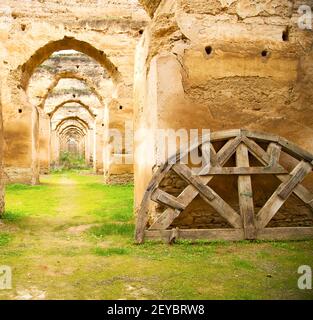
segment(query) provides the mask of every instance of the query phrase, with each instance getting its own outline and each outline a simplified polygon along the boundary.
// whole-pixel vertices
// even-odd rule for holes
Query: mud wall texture
[[[135,75],[135,129],[149,128],[150,136],[146,138],[147,134],[138,134],[135,144],[135,203],[137,210],[145,189],[157,165],[159,153],[156,135],[156,129],[210,129],[214,131],[236,128],[242,128],[273,133],[284,137],[312,153],[313,149],[312,97],[313,71],[312,67],[313,57],[313,31],[299,29],[297,22],[299,18],[298,7],[304,4],[312,6],[313,1],[251,1],[246,0],[214,1],[167,0],[160,3],[137,48]],[[204,213],[203,204],[199,203],[192,208],[188,208],[194,215],[186,215],[180,224],[185,225],[192,220],[197,228],[206,226],[200,221],[209,221],[202,218]],[[260,198],[266,198],[274,182],[258,181],[255,187],[261,191]],[[228,199],[229,188],[234,182],[221,181],[214,186]],[[301,212],[305,215],[305,210],[294,203],[284,212]],[[165,185],[177,193],[176,182],[170,179]],[[313,188],[312,181],[307,181],[306,185],[312,192]],[[300,218],[302,224],[312,223]],[[286,222],[286,215],[281,218]]]

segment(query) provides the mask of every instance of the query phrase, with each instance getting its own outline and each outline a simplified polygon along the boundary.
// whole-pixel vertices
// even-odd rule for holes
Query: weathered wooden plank
[[[310,206],[313,210],[313,194],[308,190],[301,184],[298,184],[293,191],[294,194],[306,204]],[[278,175],[276,176],[280,181],[285,182],[290,178],[286,175]]]
[[[269,156],[270,160],[268,165],[271,167],[276,166],[279,162],[281,151],[281,146],[280,146],[275,143],[270,143],[268,147],[267,152]]]
[[[210,200],[213,200],[215,196],[209,187],[202,183],[201,179],[197,176],[193,174],[191,170],[185,165],[181,164],[175,164],[172,169],[183,179],[188,183],[192,185],[197,189],[200,194]]]
[[[173,165],[165,164],[159,168],[153,176],[149,184],[148,185],[141,202],[140,208],[137,214],[136,222],[135,237],[135,241],[138,243],[142,243],[144,240],[144,232],[146,228],[148,221],[148,214],[151,204],[150,205],[151,194],[158,186],[160,182],[164,179],[165,175],[168,173],[172,166]]]
[[[235,153],[236,149],[242,140],[242,138],[243,137],[239,136],[234,139],[228,141],[220,150],[217,155],[217,160],[220,165],[223,163],[224,163]]]
[[[138,244],[143,243],[144,239],[144,233],[147,225],[148,219],[148,214],[150,206],[150,201],[151,193],[150,191],[146,191],[142,200],[139,211],[138,211],[136,220],[135,239],[135,240]]]
[[[313,227],[278,227],[274,228],[265,228],[258,231],[257,239],[262,240],[298,240],[313,239]]]
[[[202,166],[203,166],[207,165],[211,163],[211,143],[210,142],[206,142],[201,145],[202,158]]]
[[[202,145],[202,153],[203,159],[201,168],[198,171],[204,174],[205,174],[210,167],[214,167],[218,165],[217,157],[216,152],[212,143],[206,142],[206,143]]]
[[[153,230],[157,229],[160,230],[164,230],[169,227],[174,220],[179,216],[181,212],[180,210],[174,209],[169,207],[153,222],[149,228],[149,230]]]
[[[304,178],[312,169],[312,166],[308,163],[303,161],[295,168],[299,167],[299,168],[295,173],[291,173],[292,177],[287,181],[285,183],[284,187],[279,190],[278,192],[278,196],[284,200],[288,198],[293,191],[294,189]]]
[[[257,175],[270,174],[288,174],[288,171],[280,166],[272,167],[267,166],[269,167],[212,167],[208,169],[205,173],[199,170],[199,174],[195,171],[198,175],[249,175],[254,175],[259,174]]]
[[[159,189],[157,189],[152,193],[151,198],[152,200],[164,205],[171,207],[178,210],[183,210],[187,207],[186,206],[178,201],[177,198]]]
[[[267,153],[259,146],[253,141],[244,137],[242,139],[254,156],[262,163],[266,165],[268,165],[270,161],[270,157],[268,153]],[[293,191],[294,194],[305,203],[313,209],[313,194],[309,191],[302,185],[298,184]],[[286,175],[281,175],[279,174],[275,176],[280,180],[280,181],[285,182],[290,178]]]
[[[178,239],[195,240],[204,240],[213,241],[217,240],[234,241],[240,241],[245,239],[243,229],[230,229],[179,229],[178,234]],[[259,240],[298,240],[313,239],[313,227],[278,227],[276,228],[265,228],[258,231],[257,238]],[[145,230],[145,238],[149,240],[162,240],[168,243],[170,238],[173,233],[173,230]]]
[[[224,140],[236,137],[242,134],[240,129],[232,129],[230,130],[226,130],[214,132],[211,132],[211,142]]]
[[[251,176],[247,176],[240,175],[238,178],[238,190],[240,210],[241,215],[244,229],[245,237],[247,239],[255,239],[256,235],[256,229],[254,223],[254,211],[253,194],[251,180]],[[238,147],[236,153],[236,162],[237,166],[249,166],[249,158],[247,146],[242,143]]]
[[[288,153],[293,156],[299,160],[301,160],[303,159],[310,162],[313,161],[313,155],[305,150],[304,150],[296,145],[285,139],[281,137],[279,137],[278,143],[283,147],[286,153]]]
[[[145,191],[152,192],[158,187],[159,183],[163,180],[166,175],[170,170],[172,168],[172,164],[168,164],[166,163],[158,168],[156,172],[154,173],[152,178]]]
[[[248,148],[251,153],[264,164],[268,165],[270,160],[270,158],[269,154],[267,154],[263,148],[259,146],[256,142],[246,137],[242,137],[242,140]]]
[[[230,207],[222,198],[209,187],[205,185],[202,181],[200,177],[194,176],[189,168],[185,165],[174,165],[173,170],[179,175],[187,182],[191,184],[196,188],[203,200],[213,207],[213,208],[235,228],[242,228],[242,222],[240,217],[235,210]]]
[[[279,196],[280,193],[287,189],[290,195],[292,191],[289,186],[295,187],[294,182],[295,178],[297,184],[301,182],[307,173],[311,172],[311,166],[309,163],[302,161],[297,165],[291,173],[289,179],[284,182],[279,186],[266,203],[261,209],[257,215],[256,219],[256,223],[258,228],[264,228],[269,222],[281,207],[287,199],[289,197],[283,198]]]
[[[222,165],[227,162],[228,159],[234,154],[237,147],[241,141],[241,137],[240,136],[226,142],[225,144],[214,157],[214,162],[215,167],[221,166]],[[199,173],[201,173],[201,175],[206,175],[209,170],[211,169],[212,165],[211,163],[205,166],[199,170]]]
[[[174,228],[170,231],[172,231],[169,236],[168,244],[169,242],[169,244],[173,244],[177,239],[178,241],[179,235],[179,228]]]
[[[179,229],[178,236],[179,239],[184,239],[195,240],[199,239],[211,241],[218,240],[237,241],[244,240],[244,234],[243,229],[224,228],[226,229]],[[145,230],[145,238],[151,240],[162,240],[168,243],[172,234],[172,230]]]
[[[181,211],[175,210],[172,208],[167,208],[152,224],[149,229],[164,229],[168,228],[171,224],[179,215]],[[177,200],[187,206],[199,193],[197,189],[193,185],[188,185],[177,198]],[[217,154],[217,157],[225,152],[232,143],[233,145],[233,140],[229,140]],[[202,183],[206,185],[212,180],[213,176],[205,176],[201,178]],[[221,158],[224,159],[217,164],[219,165],[224,165],[231,155],[228,151],[228,157],[224,156]]]
[[[244,129],[241,130],[243,136],[244,134],[246,137],[258,140],[267,142],[269,141],[274,142],[278,142],[279,138],[277,135],[263,132],[252,131]]]

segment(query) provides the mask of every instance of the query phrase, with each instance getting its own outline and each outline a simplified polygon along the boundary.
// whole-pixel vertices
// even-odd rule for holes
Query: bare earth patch
[[[84,232],[93,227],[98,226],[100,225],[98,224],[89,224],[85,225],[81,225],[68,228],[67,231],[68,232],[72,234],[79,234]]]

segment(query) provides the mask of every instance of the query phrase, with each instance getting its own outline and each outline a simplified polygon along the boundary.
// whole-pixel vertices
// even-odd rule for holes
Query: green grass
[[[131,238],[134,233],[134,225],[132,224],[128,224],[124,223],[124,224],[111,223],[107,223],[105,224],[104,224],[100,227],[95,227],[90,230],[90,234],[95,236],[96,237],[101,238],[107,236],[113,235],[117,235],[124,236],[125,235]]]
[[[223,241],[188,241],[180,240],[173,245],[148,241],[141,245],[134,245],[133,185],[104,185],[102,177],[91,174],[88,170],[69,170],[42,177],[41,186],[9,185],[6,189],[7,210],[0,225],[0,265],[12,265],[13,275],[13,290],[0,291],[0,299],[18,299],[20,291],[27,291],[36,298],[36,290],[43,292],[46,299],[242,299],[313,299],[313,291],[297,289],[297,270],[300,265],[304,264],[313,266],[313,241],[270,242],[264,241],[242,241],[235,243]]]
[[[7,233],[0,233],[0,247],[8,245],[11,240],[11,235]]]
[[[103,256],[120,255],[124,255],[128,254],[128,250],[124,248],[105,248],[107,249],[97,247],[97,248],[94,249],[94,253],[99,256]]]

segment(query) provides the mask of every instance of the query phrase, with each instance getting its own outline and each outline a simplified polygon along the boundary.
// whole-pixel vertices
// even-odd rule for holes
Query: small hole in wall
[[[104,124],[102,124],[102,127],[104,127]]]
[[[76,65],[76,68],[79,69],[79,65]]]
[[[207,46],[206,45],[205,50],[208,56],[209,55],[211,54],[213,49],[212,48],[211,46]]]
[[[284,41],[288,41],[289,39],[289,29],[288,28],[282,32],[282,40]]]
[[[123,108],[123,106],[120,105],[119,108],[121,111]]]
[[[26,27],[26,25],[25,24],[21,24],[21,30],[24,31],[25,31]]]
[[[74,98],[76,98],[76,95],[74,94],[71,96]]]
[[[267,50],[263,50],[261,53],[262,57],[267,57],[268,55],[268,51]]]
[[[22,113],[22,109],[18,109],[18,113]]]
[[[139,29],[139,34],[142,35],[144,31],[142,28],[140,31]]]

